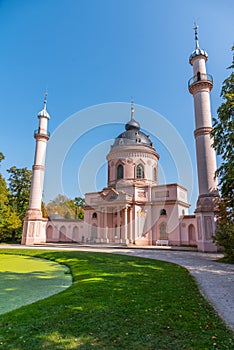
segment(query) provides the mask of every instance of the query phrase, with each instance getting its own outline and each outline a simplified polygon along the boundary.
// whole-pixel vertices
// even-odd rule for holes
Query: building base
[[[21,243],[23,245],[28,245],[41,244],[46,243],[46,226],[48,219],[43,218],[39,219],[31,219],[27,217],[26,217],[24,221],[23,227],[23,231]]]
[[[199,252],[211,252],[216,253],[218,250],[217,246],[211,241],[212,242],[204,242],[200,241],[202,242],[197,242],[197,248]]]

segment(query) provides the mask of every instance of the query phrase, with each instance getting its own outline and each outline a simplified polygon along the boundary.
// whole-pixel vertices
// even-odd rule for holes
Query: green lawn
[[[61,293],[0,316],[0,349],[12,349],[16,350],[41,349],[103,349],[136,350],[205,349],[234,349],[233,333],[229,331],[211,307],[200,294],[194,280],[184,268],[168,263],[147,259],[99,253],[73,252],[25,251],[14,251],[14,254],[23,254],[52,260],[69,266],[73,276],[73,285]],[[3,252],[12,254],[12,250]]]
[[[27,304],[30,304],[38,300],[45,298],[62,291],[72,284],[72,278],[70,274],[70,270],[65,266],[51,261],[25,256],[0,254],[0,314],[13,310]]]

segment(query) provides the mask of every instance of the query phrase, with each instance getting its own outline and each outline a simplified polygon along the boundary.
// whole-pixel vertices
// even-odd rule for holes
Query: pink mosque
[[[47,124],[50,117],[46,109],[46,100],[43,109],[38,115],[40,125],[34,135],[36,142],[36,146],[29,206],[24,222],[22,244],[27,245],[40,244],[48,242],[77,242],[82,243],[117,244],[145,246],[165,245],[174,246],[196,246],[198,250],[204,252],[218,250],[212,240],[215,229],[217,217],[217,205],[219,198],[215,176],[216,164],[215,152],[211,145],[210,132],[212,130],[210,100],[210,92],[213,86],[213,79],[206,71],[207,52],[199,47],[197,32],[197,27],[195,27],[195,49],[190,56],[189,61],[193,68],[193,75],[188,84],[189,92],[193,95],[194,101],[195,129],[194,134],[196,145],[197,171],[199,194],[194,215],[188,215],[189,204],[187,197],[187,189],[176,183],[159,185],[158,180],[158,169],[159,155],[154,148],[149,136],[142,131],[134,116],[134,104],[131,105],[131,117],[125,126],[125,130],[119,135],[115,139],[106,158],[108,162],[108,185],[99,192],[85,194],[85,213],[84,220],[66,220],[62,218],[46,219],[42,217],[41,206],[45,165],[46,146],[49,139]]]

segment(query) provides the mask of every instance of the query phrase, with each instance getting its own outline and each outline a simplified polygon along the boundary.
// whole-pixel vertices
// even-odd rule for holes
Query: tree
[[[221,96],[224,101],[218,109],[218,117],[213,119],[214,126],[211,135],[213,138],[213,146],[217,153],[222,159],[220,167],[216,170],[219,177],[219,186],[221,195],[221,199],[219,207],[220,211],[220,217],[217,226],[215,238],[216,243],[224,247],[224,251],[228,258],[234,261],[234,150],[234,132],[233,134],[234,126],[234,73],[232,72],[228,78],[223,83],[221,92]],[[234,57],[232,63],[228,69],[234,69]],[[234,56],[234,45],[232,49]]]
[[[11,234],[11,239],[13,240],[21,238],[23,224],[23,220],[27,211],[28,207],[30,191],[32,172],[26,168],[17,168],[14,166],[6,171],[10,174],[8,181],[8,188],[9,192],[8,193],[10,213],[10,220],[7,224],[7,229],[8,235]]]
[[[83,208],[85,203],[84,199],[80,197],[76,197],[75,199],[70,199],[63,195],[59,194],[58,196],[47,205],[47,212],[49,216],[53,214],[58,214],[65,219],[69,220],[70,219],[83,219],[84,217],[84,210]]]
[[[80,197],[75,197],[74,202],[76,206],[80,208],[84,208],[85,204],[85,199]]]
[[[85,199],[80,197],[75,197],[74,201],[76,208],[76,218],[82,220],[84,219],[84,213]]]
[[[58,214],[64,218],[67,219],[75,219],[75,211],[76,213],[74,201],[68,198],[64,195],[59,194],[54,200],[50,201],[50,202],[47,206],[47,212],[49,216],[53,214]]]
[[[5,231],[7,223],[7,220],[9,216],[9,204],[8,191],[7,187],[6,182],[0,173],[0,240],[4,240],[5,236]]]
[[[42,217],[44,218],[48,218],[47,207],[46,209],[46,204],[42,201],[41,205]]]
[[[30,194],[32,172],[26,168],[17,168],[14,166],[7,170],[7,171],[10,175],[8,179],[8,181],[10,193],[9,201],[12,209],[13,209],[17,212],[21,220],[23,220],[25,216],[28,206]]]
[[[5,157],[3,153],[1,151],[0,153],[0,164],[1,162],[1,161],[5,159]]]
[[[16,211],[11,209],[10,205],[9,204],[9,198],[10,194],[5,180],[4,179],[0,173],[0,241],[15,240],[16,236],[16,231],[22,226],[21,221]],[[5,158],[1,151],[0,153],[0,162]]]

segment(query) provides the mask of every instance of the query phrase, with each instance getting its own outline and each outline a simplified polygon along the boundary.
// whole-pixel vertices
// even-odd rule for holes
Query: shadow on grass
[[[32,251],[23,253],[54,260],[68,265],[73,275],[73,286],[61,293],[1,316],[0,340],[3,349],[25,350],[30,349],[90,349],[94,348],[105,349],[170,349],[231,349],[233,345],[232,335],[211,307],[199,293],[197,286],[194,280],[184,268],[160,261],[99,253],[67,252],[48,252],[44,253]]]
[[[0,314],[16,309],[24,305],[27,305],[39,300],[60,292],[69,287],[72,282],[71,276],[67,267],[46,260],[31,258],[24,256],[7,255],[1,254],[0,257]]]

